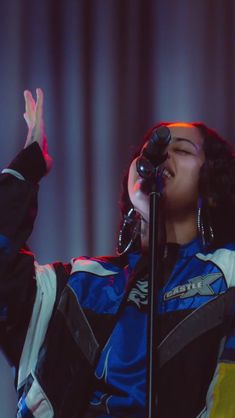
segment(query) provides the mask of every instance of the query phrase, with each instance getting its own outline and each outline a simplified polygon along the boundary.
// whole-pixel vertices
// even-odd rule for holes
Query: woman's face
[[[200,169],[205,160],[205,156],[203,146],[203,140],[199,130],[191,124],[179,123],[175,123],[167,125],[171,132],[171,141],[167,147],[168,159],[162,164],[165,168],[163,178],[163,197],[165,216],[185,216],[189,211],[191,212],[197,208],[199,175]],[[140,177],[136,169],[136,159],[132,161],[129,171],[128,184],[128,189],[130,200],[137,211],[148,223],[149,217],[149,197],[144,190],[143,184],[145,180]]]

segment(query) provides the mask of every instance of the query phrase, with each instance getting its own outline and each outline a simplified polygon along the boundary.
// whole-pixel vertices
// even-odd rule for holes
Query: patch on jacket
[[[185,298],[193,297],[197,295],[204,296],[213,296],[216,294],[214,290],[211,285],[219,279],[223,275],[219,272],[215,273],[205,274],[204,276],[200,275],[188,280],[188,283],[182,284],[175,287],[169,291],[164,294],[164,300],[166,301],[178,297],[182,299]]]
[[[131,290],[128,297],[127,302],[127,303],[131,303],[136,305],[139,309],[143,309],[147,307],[148,301],[148,280],[146,279],[140,279],[142,280],[137,280],[134,286]]]

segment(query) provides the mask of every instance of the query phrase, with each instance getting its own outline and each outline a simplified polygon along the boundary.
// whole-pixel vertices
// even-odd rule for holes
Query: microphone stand
[[[160,202],[161,194],[159,191],[158,182],[154,182],[150,196],[150,210],[149,233],[149,266],[148,299],[147,342],[147,370],[146,374],[147,392],[147,418],[157,418],[157,405],[158,379],[157,375],[158,365],[157,351],[158,339],[158,320],[157,316],[158,312],[158,286],[157,286],[159,274],[161,269],[159,241],[160,227]]]
[[[151,184],[150,202],[149,231],[149,265],[150,269],[149,273],[148,292],[148,308],[147,331],[147,357],[146,380],[146,387],[147,401],[146,412],[147,418],[157,418],[157,411],[158,375],[157,377],[158,365],[157,349],[159,328],[158,325],[158,280],[162,270],[161,267],[160,240],[160,205],[161,193],[163,188],[162,179],[163,172],[161,166],[168,157],[166,150],[171,138],[170,130],[167,126],[163,125],[154,130],[136,163],[137,172],[142,178],[150,180]]]

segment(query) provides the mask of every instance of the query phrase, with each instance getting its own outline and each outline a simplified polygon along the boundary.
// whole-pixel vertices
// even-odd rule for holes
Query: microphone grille
[[[162,125],[154,131],[150,138],[150,141],[161,146],[161,145],[166,146],[168,145],[171,139],[171,135],[170,131],[168,127],[164,125]]]

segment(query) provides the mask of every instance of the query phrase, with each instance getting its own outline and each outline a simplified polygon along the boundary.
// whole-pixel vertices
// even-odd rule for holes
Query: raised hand
[[[28,147],[30,145],[34,142],[38,143],[42,151],[46,164],[47,168],[47,172],[49,171],[52,165],[52,159],[48,153],[48,144],[47,139],[44,128],[43,109],[43,93],[42,89],[38,88],[36,90],[36,103],[33,97],[31,91],[27,90],[24,91],[25,105],[25,109],[24,118],[26,121],[28,128],[28,132],[26,142],[24,148]]]

